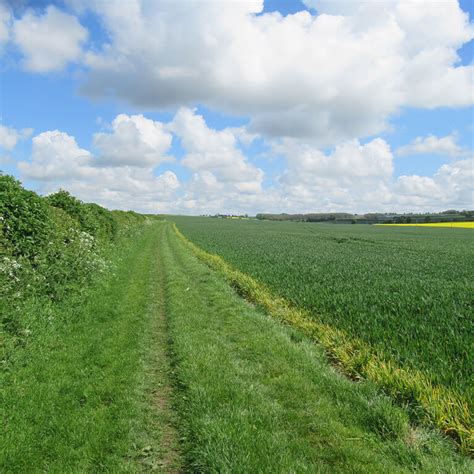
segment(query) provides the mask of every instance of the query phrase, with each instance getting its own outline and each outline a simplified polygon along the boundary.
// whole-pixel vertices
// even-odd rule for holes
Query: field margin
[[[314,320],[314,315],[306,310],[295,307],[283,298],[276,295],[263,285],[248,275],[235,269],[219,256],[205,251],[185,237],[173,222],[173,229],[176,234],[193,252],[198,258],[223,276],[243,297],[262,308],[271,316],[300,330],[306,335],[323,346],[332,360],[334,360],[344,373],[354,379],[369,379],[378,384],[382,389],[399,402],[408,404],[413,411],[420,414],[427,423],[435,425],[455,440],[463,453],[474,456],[474,431],[468,402],[458,393],[441,386],[434,385],[423,372],[398,367],[394,362],[359,339],[350,337],[343,331]]]

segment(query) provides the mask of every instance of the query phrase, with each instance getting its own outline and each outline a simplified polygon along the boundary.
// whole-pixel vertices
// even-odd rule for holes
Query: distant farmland
[[[433,223],[420,223],[398,224],[375,224],[379,226],[406,227],[427,227],[450,228],[459,228],[474,229],[474,222],[437,222]]]

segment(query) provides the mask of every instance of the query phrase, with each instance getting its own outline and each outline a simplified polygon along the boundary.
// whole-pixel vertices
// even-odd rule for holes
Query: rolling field
[[[402,368],[422,374],[432,383],[445,388],[467,404],[473,399],[472,355],[473,351],[473,287],[472,280],[474,251],[472,230],[454,229],[358,226],[306,223],[255,221],[235,221],[222,219],[178,217],[173,219],[185,236],[208,252],[219,255],[233,267],[251,276],[295,306],[306,309],[314,319],[344,332],[350,338],[360,340]]]

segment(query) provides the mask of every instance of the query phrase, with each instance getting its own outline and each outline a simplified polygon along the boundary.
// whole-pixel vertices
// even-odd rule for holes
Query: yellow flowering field
[[[459,228],[463,228],[474,229],[474,222],[440,222],[436,223],[418,223],[396,224],[374,224],[380,226],[394,226],[399,227],[403,226],[407,227],[411,227],[415,226],[420,227],[438,227]]]

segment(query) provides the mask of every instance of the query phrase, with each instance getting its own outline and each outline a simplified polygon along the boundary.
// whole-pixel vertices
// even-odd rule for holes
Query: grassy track
[[[406,413],[393,405],[369,383],[353,383],[344,378],[328,365],[322,350],[296,332],[275,322],[238,297],[228,285],[190,252],[169,226],[165,228],[162,245],[163,265],[166,270],[167,311],[178,392],[176,407],[180,413],[184,452],[189,470],[201,472],[376,472],[469,472],[470,461],[453,454],[452,445],[434,433],[410,427]]]
[[[116,277],[111,275],[81,297],[70,298],[61,306],[32,306],[25,318],[30,317],[30,335],[11,355],[1,377],[2,432],[0,446],[0,472],[66,472],[135,471],[161,465],[172,469],[180,466],[177,451],[177,437],[173,431],[168,401],[167,363],[160,345],[164,344],[163,325],[160,315],[162,300],[160,272],[156,254],[159,241],[158,226],[151,226],[116,256]]]
[[[8,358],[1,382],[2,431],[0,446],[0,472],[179,472],[395,472],[472,472],[472,462],[456,454],[451,443],[434,432],[410,426],[406,412],[381,395],[372,383],[351,383],[329,366],[322,350],[303,335],[274,321],[239,297],[222,278],[199,261],[175,234],[171,223],[152,224],[117,255],[115,274],[104,278],[93,288],[59,306],[38,305],[30,308],[30,335]]]

